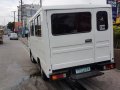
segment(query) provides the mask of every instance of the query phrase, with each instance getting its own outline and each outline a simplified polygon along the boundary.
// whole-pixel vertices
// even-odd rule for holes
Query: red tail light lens
[[[66,74],[56,74],[58,75],[53,75],[51,76],[52,80],[56,80],[59,79],[67,77],[66,76]]]
[[[115,68],[115,64],[113,62],[112,64],[108,64],[104,66],[104,70],[108,70],[113,69]]]

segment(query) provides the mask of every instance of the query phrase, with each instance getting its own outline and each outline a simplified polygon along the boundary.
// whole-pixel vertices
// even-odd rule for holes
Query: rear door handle
[[[85,43],[91,43],[92,41],[92,39],[87,39],[86,38]]]

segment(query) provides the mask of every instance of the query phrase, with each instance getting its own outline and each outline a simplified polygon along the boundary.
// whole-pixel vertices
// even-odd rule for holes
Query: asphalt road
[[[70,89],[66,84],[65,86],[64,80],[60,81],[52,81],[46,82],[41,79],[39,75],[39,72],[36,65],[35,65],[30,62],[29,53],[27,48],[21,41],[17,40],[9,40],[9,39],[6,35],[4,38],[4,42],[3,46],[1,43],[0,48],[0,90],[72,90],[74,89]],[[86,90],[120,90],[120,71],[116,70],[113,70],[105,71],[105,74],[103,75],[98,77],[90,78],[82,80],[78,80],[81,84],[82,85],[88,89]]]
[[[10,39],[6,36],[4,36],[4,44],[0,44],[0,90],[6,90],[6,89],[10,90],[10,87],[12,87],[19,84],[23,79],[25,79],[29,78],[30,74],[31,74],[37,70],[35,65],[34,65],[30,62],[29,55],[29,54],[26,47],[18,40],[8,40]]]

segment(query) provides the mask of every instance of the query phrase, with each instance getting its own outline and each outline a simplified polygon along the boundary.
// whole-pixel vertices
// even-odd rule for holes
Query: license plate
[[[83,73],[91,71],[91,68],[89,67],[85,67],[83,68],[79,68],[74,71],[76,71],[76,75],[77,74]]]

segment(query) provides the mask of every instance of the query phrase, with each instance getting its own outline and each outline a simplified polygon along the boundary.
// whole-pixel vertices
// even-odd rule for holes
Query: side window
[[[35,34],[37,37],[41,37],[41,20],[40,15],[36,17],[38,18],[35,19]]]
[[[97,30],[100,31],[104,31],[108,29],[108,15],[106,11],[101,11],[97,12]]]
[[[35,23],[35,36],[37,36],[37,22],[38,22],[36,17],[34,21]]]
[[[30,23],[30,30],[31,36],[34,36],[34,22],[32,20]]]

